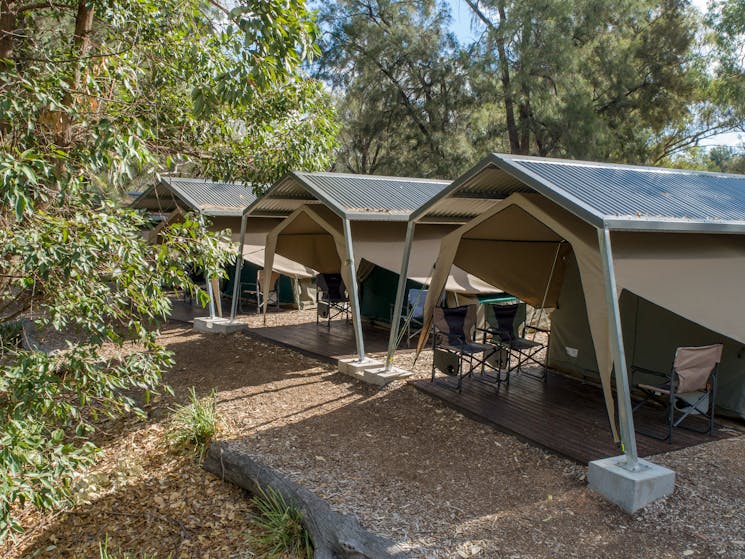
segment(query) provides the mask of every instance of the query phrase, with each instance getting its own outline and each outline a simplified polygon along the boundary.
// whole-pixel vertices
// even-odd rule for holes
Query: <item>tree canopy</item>
[[[344,169],[453,178],[488,151],[647,164],[670,163],[709,136],[742,127],[743,18],[741,1],[729,0],[713,3],[706,18],[685,0],[637,0],[615,3],[581,0],[544,1],[464,0],[463,9],[470,9],[476,40],[462,45],[448,30],[451,26],[447,5],[433,0],[340,0],[328,4],[320,15],[324,35],[322,56],[316,74],[333,86],[343,124],[337,166]]]
[[[376,174],[445,176],[471,161],[474,155],[465,137],[468,124],[460,118],[471,102],[467,90],[467,69],[454,36],[448,32],[449,18],[446,10],[431,0],[401,2],[392,0],[381,0],[368,3],[355,0],[341,0],[324,6],[319,17],[325,30],[317,74],[339,92],[338,110],[343,126],[337,164],[345,171]]]
[[[0,0],[0,266],[0,536],[18,527],[12,512],[27,503],[43,508],[62,503],[71,471],[95,457],[89,438],[96,416],[136,409],[131,390],[150,392],[158,388],[162,372],[171,364],[170,355],[156,342],[157,326],[171,310],[166,287],[188,289],[204,296],[189,279],[188,266],[212,276],[220,275],[226,256],[197,216],[162,230],[163,244],[147,246],[140,234],[145,218],[107,201],[136,178],[153,181],[154,173],[188,161],[194,173],[267,185],[291,168],[325,169],[335,134],[335,117],[321,84],[305,76],[301,66],[316,53],[317,24],[302,0],[246,0],[227,7],[214,0],[160,0],[23,2]],[[57,352],[27,338],[38,328],[63,335],[66,341]]]

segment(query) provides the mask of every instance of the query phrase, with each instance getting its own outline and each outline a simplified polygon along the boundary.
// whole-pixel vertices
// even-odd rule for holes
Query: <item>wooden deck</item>
[[[549,374],[546,384],[524,374],[513,376],[509,387],[503,385],[498,389],[493,385],[465,378],[461,394],[452,388],[455,379],[440,376],[434,384],[426,380],[411,381],[413,385],[420,390],[442,400],[450,406],[473,418],[583,464],[595,459],[622,454],[614,444],[611,435],[602,393],[599,387],[555,374]],[[672,444],[637,434],[639,456],[647,456],[670,451],[740,434],[745,431],[741,424],[727,422],[725,427],[718,418],[713,437],[675,428]],[[664,430],[664,418],[655,410],[643,411],[646,407],[635,415],[636,427],[655,432]],[[690,421],[700,421],[696,417]]]
[[[460,412],[479,421],[492,425],[498,429],[583,464],[595,459],[621,454],[612,439],[601,389],[595,385],[551,373],[546,383],[526,375],[513,375],[510,385],[499,387],[465,378],[461,394],[454,389],[455,379],[438,375],[438,382],[432,383],[427,380],[411,381],[416,388],[443,401]],[[333,364],[340,359],[357,357],[353,325],[343,320],[334,320],[330,327],[312,322],[281,326],[250,328],[246,333]],[[745,433],[745,424],[717,418],[714,437],[676,428],[671,444],[637,433],[639,456],[648,456],[696,445]],[[383,356],[387,349],[389,331],[364,324],[365,352],[372,356]],[[665,424],[660,412],[650,408],[635,414],[636,427],[662,434]],[[403,352],[414,350],[398,349]]]
[[[353,323],[342,320],[333,320],[329,329],[324,321],[319,324],[312,322],[272,327],[249,328],[248,333],[327,362],[335,363],[340,359],[357,357]],[[384,329],[363,324],[363,333],[366,354],[373,356],[387,353],[389,331]],[[399,348],[399,352],[412,351]]]

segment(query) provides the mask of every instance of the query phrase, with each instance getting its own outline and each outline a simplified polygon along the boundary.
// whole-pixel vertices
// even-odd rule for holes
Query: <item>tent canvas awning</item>
[[[344,253],[342,249],[345,242],[340,218],[324,206],[302,206],[285,219],[281,226],[270,233],[274,260],[284,255],[320,272],[330,272],[339,271]],[[399,273],[403,256],[406,224],[399,222],[382,222],[356,221],[351,224],[355,265],[364,260],[395,273]],[[428,286],[432,276],[441,238],[455,227],[451,225],[423,225],[417,227],[412,245],[408,278]],[[469,295],[492,293],[499,289],[454,266],[447,276],[446,291]]]

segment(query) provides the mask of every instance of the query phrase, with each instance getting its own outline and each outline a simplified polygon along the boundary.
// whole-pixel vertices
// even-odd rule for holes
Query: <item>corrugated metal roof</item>
[[[217,182],[199,178],[192,178],[167,176],[161,178],[161,181],[149,189],[133,202],[131,206],[135,208],[154,209],[165,211],[169,211],[175,208],[180,203],[207,216],[241,216],[244,209],[257,199],[250,184],[230,182]]]
[[[287,215],[297,208],[299,203],[318,201],[326,205],[340,215],[353,219],[376,220],[406,219],[416,209],[446,188],[451,182],[414,178],[315,172],[293,172],[283,178],[245,211],[254,215],[279,215],[283,213]]]
[[[416,215],[436,216],[452,198],[467,197],[482,197],[490,200],[504,198],[514,192],[537,191],[594,225],[614,229],[637,229],[691,231],[745,232],[745,175],[706,172],[498,154],[491,154],[454,182],[451,187]],[[522,186],[516,185],[515,180],[521,181]]]

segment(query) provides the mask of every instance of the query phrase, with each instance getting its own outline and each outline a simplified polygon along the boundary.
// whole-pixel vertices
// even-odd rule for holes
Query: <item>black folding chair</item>
[[[673,428],[679,427],[712,435],[714,422],[714,411],[717,388],[717,371],[723,348],[722,343],[706,346],[677,348],[670,374],[665,375],[648,369],[634,367],[634,373],[641,372],[664,377],[664,381],[658,385],[650,384],[637,384],[636,387],[646,396],[632,408],[635,412],[645,405],[654,401],[665,407],[666,430],[663,436],[637,429],[641,434],[672,443]],[[692,415],[706,418],[706,428],[695,428],[690,424],[682,425],[683,420]]]
[[[450,376],[457,377],[456,389],[460,392],[462,388],[462,379],[466,376],[470,376],[478,367],[483,372],[488,363],[489,358],[497,351],[494,345],[474,342],[472,337],[476,321],[476,305],[470,305],[453,308],[446,308],[436,307],[434,311],[433,356],[431,381],[435,383],[436,370]]]
[[[349,300],[341,274],[336,273],[334,274],[326,273],[316,275],[317,292],[316,296],[317,310],[317,325],[322,317],[326,322],[329,329],[332,320],[343,314],[348,322],[350,318],[350,309]]]
[[[511,371],[523,372],[523,365],[530,361],[543,367],[539,380],[546,381],[546,376],[545,364],[537,359],[538,353],[546,347],[543,343],[524,337],[526,329],[532,329],[536,331],[544,331],[540,328],[529,326],[523,326],[521,335],[519,326],[525,323],[526,317],[526,308],[524,303],[512,303],[508,304],[486,304],[485,315],[486,326],[480,330],[483,334],[484,343],[490,340],[498,347],[500,352],[499,367],[500,373],[504,373],[506,383],[509,384]],[[513,358],[517,361],[513,366]]]

